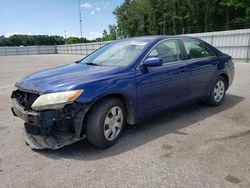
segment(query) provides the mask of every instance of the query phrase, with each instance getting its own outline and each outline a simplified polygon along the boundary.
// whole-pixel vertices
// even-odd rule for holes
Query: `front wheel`
[[[208,103],[209,104],[213,106],[217,106],[221,104],[223,101],[225,96],[226,88],[226,83],[224,78],[220,76],[221,77],[218,77],[214,84],[209,96]]]
[[[107,98],[107,99],[100,102],[93,107],[90,112],[89,116],[87,120],[86,131],[86,136],[89,142],[96,146],[104,148],[107,147],[111,146],[116,143],[119,139],[123,130],[125,122],[126,115],[125,110],[123,103],[119,100],[115,98]]]

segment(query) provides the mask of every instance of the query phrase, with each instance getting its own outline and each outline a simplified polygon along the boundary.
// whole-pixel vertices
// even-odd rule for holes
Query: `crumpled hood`
[[[49,69],[32,74],[17,82],[16,86],[25,89],[39,92],[40,93],[58,92],[61,91],[69,90],[78,86],[82,84],[107,78],[118,72],[121,68],[117,67],[99,66],[95,66],[75,63],[63,66]]]

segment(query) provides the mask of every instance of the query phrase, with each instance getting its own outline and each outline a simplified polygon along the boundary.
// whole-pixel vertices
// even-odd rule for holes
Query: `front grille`
[[[31,107],[31,106],[33,103],[39,96],[38,94],[27,92],[22,91],[18,89],[18,90],[13,91],[11,98],[16,99],[16,100],[20,106],[22,106],[26,112],[27,111],[32,110]]]

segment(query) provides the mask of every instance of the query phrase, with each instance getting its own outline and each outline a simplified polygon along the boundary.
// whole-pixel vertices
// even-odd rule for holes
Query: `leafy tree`
[[[104,29],[102,36],[102,40],[104,41],[108,40],[108,32],[105,30]]]
[[[67,38],[67,39],[65,43],[68,44],[74,44],[79,43],[79,39],[76,37],[71,37]]]
[[[126,0],[120,5],[113,12],[117,20],[117,35],[119,38],[145,35],[168,34],[174,34],[200,32],[229,29],[246,28],[250,26],[250,0],[215,0],[211,1],[203,0]]]
[[[8,38],[7,38],[3,36],[0,37],[0,46],[22,46],[39,45],[55,45],[64,44],[64,40],[63,37],[59,36],[38,35],[13,35]]]
[[[109,25],[109,31],[108,33],[105,29],[103,32],[102,37],[102,41],[106,41],[115,40],[117,39],[117,26],[115,25]]]

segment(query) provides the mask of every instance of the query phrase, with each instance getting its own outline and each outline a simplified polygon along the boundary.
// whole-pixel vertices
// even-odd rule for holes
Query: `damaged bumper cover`
[[[63,109],[55,110],[48,110],[37,112],[30,110],[25,110],[25,108],[21,106],[15,98],[12,98],[12,102],[13,104],[12,109],[13,115],[19,117],[25,121],[24,125],[25,127],[24,131],[25,139],[27,143],[31,148],[36,149],[57,149],[67,145],[69,145],[85,138],[85,136],[83,133],[83,122],[85,114],[89,107],[89,104],[79,104],[73,103],[64,107]]]
[[[64,134],[50,135],[46,136],[30,134],[25,130],[24,131],[24,136],[27,144],[33,149],[58,149],[65,146],[69,145],[73,143],[81,140],[85,138],[85,136],[83,136],[80,138],[73,137],[73,135],[71,134]]]

